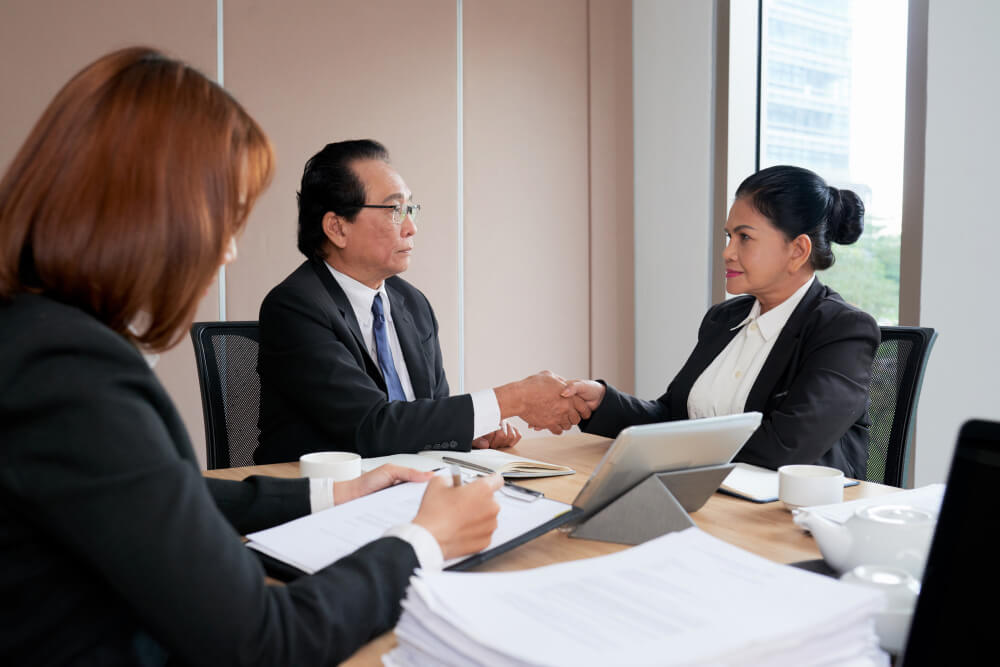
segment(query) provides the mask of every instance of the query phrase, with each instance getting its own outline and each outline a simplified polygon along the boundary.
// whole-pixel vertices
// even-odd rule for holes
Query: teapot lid
[[[855,514],[860,518],[883,523],[899,525],[917,525],[936,522],[936,517],[932,513],[907,505],[877,505],[859,509]]]

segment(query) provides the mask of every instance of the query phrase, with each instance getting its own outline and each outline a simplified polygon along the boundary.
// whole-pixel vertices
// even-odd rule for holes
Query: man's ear
[[[325,235],[330,243],[335,247],[339,249],[345,248],[348,240],[350,227],[349,223],[340,216],[332,212],[326,212],[322,220],[322,227]]]
[[[811,255],[812,245],[810,237],[806,234],[801,234],[790,242],[789,273],[795,273],[805,264],[809,261]]]

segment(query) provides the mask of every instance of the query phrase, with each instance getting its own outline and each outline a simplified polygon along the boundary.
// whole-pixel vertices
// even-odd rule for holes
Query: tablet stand
[[[694,525],[688,514],[700,508],[712,493],[716,491],[732,468],[733,464],[723,464],[652,474],[643,481],[624,493],[586,520],[571,533],[571,537],[635,545],[670,532],[684,529]]]

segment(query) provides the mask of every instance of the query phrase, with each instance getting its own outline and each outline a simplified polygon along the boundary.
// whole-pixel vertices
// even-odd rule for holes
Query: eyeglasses
[[[363,204],[359,207],[367,208],[392,209],[392,222],[397,225],[401,225],[403,221],[407,216],[415,223],[419,215],[421,208],[419,204],[412,203],[404,204],[396,203],[398,204],[385,205]]]

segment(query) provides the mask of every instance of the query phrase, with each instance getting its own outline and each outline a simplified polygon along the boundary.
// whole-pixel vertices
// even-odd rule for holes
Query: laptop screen
[[[997,550],[1000,512],[1000,423],[970,420],[961,429],[953,460],[902,663],[908,666],[928,664],[939,665],[979,664],[985,658],[995,659],[995,635],[999,630],[997,606],[1000,601],[1000,554]]]

